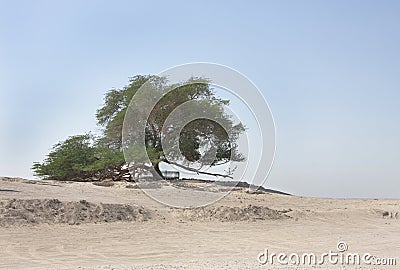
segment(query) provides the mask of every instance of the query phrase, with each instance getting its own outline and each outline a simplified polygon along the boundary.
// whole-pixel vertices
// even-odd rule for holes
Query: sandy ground
[[[40,182],[17,179],[0,178],[0,269],[7,269],[400,269],[400,200],[344,200],[320,199],[264,193],[251,195],[244,190],[235,190],[221,200],[205,208],[184,210],[167,207],[151,199],[140,190],[126,187],[128,183],[119,183],[111,187],[96,186],[90,183],[78,183]],[[395,258],[397,266],[331,264],[288,266],[269,262],[264,265],[257,262],[257,256],[266,249],[271,253],[301,254],[313,252],[319,257],[323,253],[331,251],[341,254],[356,253],[360,254],[369,253],[378,258]],[[339,252],[336,245],[340,242],[347,243],[348,251]]]

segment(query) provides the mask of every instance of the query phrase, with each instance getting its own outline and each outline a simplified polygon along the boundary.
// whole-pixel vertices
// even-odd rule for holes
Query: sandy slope
[[[400,264],[400,200],[339,200],[319,199],[271,194],[249,194],[242,190],[236,190],[220,201],[206,208],[191,210],[172,209],[156,202],[144,195],[142,191],[128,188],[122,183],[112,187],[95,186],[89,183],[65,183],[49,182],[39,183],[25,180],[1,179],[0,184],[0,269],[83,269],[150,269],[311,269],[311,266],[293,267],[274,265],[260,265],[257,261],[257,255],[265,249],[275,253],[312,252],[319,254],[330,251],[337,252],[337,242],[344,241],[348,246],[348,252],[367,253],[380,257],[396,257],[398,266],[387,267],[362,265],[358,266],[332,265],[328,264],[312,267],[312,269],[398,269]],[[118,218],[97,211],[100,206],[104,209],[110,208],[111,213],[129,208],[133,217],[114,222]],[[58,199],[57,203],[48,205],[47,199]],[[140,208],[146,213],[144,218],[135,210]],[[72,218],[82,218],[83,222],[70,222]],[[61,218],[60,209],[66,213],[68,218]],[[25,222],[25,218],[33,218],[33,222]],[[104,208],[104,203],[113,205]],[[32,214],[25,216],[25,210]],[[107,221],[101,218],[106,215]]]

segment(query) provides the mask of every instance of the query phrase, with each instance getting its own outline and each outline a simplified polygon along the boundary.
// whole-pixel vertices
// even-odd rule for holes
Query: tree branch
[[[181,168],[189,171],[194,172],[198,174],[203,174],[213,176],[220,176],[225,178],[229,178],[233,179],[233,177],[229,175],[227,175],[215,173],[206,172],[200,171],[196,169],[185,166],[177,163],[165,160],[163,160],[163,162],[180,167]]]

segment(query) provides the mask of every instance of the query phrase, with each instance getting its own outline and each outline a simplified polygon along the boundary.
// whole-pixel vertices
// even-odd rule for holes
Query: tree
[[[85,167],[93,163],[94,161],[94,149],[92,145],[92,139],[91,135],[87,134],[85,135],[78,135],[70,137],[64,141],[60,142],[53,146],[52,151],[47,156],[43,163],[35,163],[33,166],[34,173],[38,176],[44,177],[45,179],[50,178],[57,180],[61,180],[74,179],[84,171]]]
[[[224,111],[223,106],[228,105],[230,101],[217,98],[214,91],[210,86],[210,82],[202,78],[192,78],[180,84],[169,84],[166,78],[151,76],[138,76],[131,78],[129,86],[119,90],[112,89],[106,94],[104,106],[98,110],[97,115],[98,123],[104,127],[105,141],[117,149],[121,149],[128,153],[129,165],[132,170],[146,170],[146,165],[151,166],[153,170],[150,170],[155,177],[162,176],[159,165],[163,162],[197,173],[221,176],[229,176],[225,174],[209,173],[202,169],[205,165],[216,166],[232,161],[243,161],[244,157],[238,151],[237,139],[244,130],[242,123],[235,124],[229,115]],[[127,117],[127,110],[139,122],[130,123],[130,129],[125,129],[125,143],[121,139],[122,126]],[[191,103],[176,115],[172,123],[165,123],[167,119],[176,108],[187,103]],[[197,119],[188,123],[184,123],[184,117],[189,115],[195,117],[205,113],[209,117]],[[176,146],[166,153],[162,146],[162,140]],[[157,101],[149,114],[143,112],[143,108],[152,106],[153,101]],[[143,136],[145,140],[144,145],[148,158],[144,157],[141,142]],[[141,123],[141,119],[145,119],[145,124]],[[156,96],[163,96],[159,101]],[[131,104],[132,96],[136,99]],[[135,116],[144,114],[142,118]],[[186,161],[182,163],[182,155]]]
[[[121,152],[101,145],[97,139],[90,134],[72,136],[61,142],[54,145],[51,151],[47,156],[43,163],[34,163],[33,168],[35,175],[45,179],[78,181],[97,180],[109,179],[118,180],[129,174],[128,170],[122,168],[124,163],[124,158]]]
[[[194,172],[214,175],[229,176],[225,174],[214,174],[202,170],[203,166],[214,166],[223,164],[229,161],[241,161],[245,159],[238,151],[237,138],[245,130],[241,124],[235,124],[229,115],[224,111],[223,106],[228,105],[230,101],[217,98],[208,80],[200,78],[193,78],[186,82],[181,84],[170,85],[167,79],[162,77],[137,75],[129,80],[129,84],[121,89],[111,89],[105,95],[103,106],[97,110],[96,117],[99,125],[103,128],[102,134],[99,138],[89,134],[73,136],[62,142],[56,144],[43,162],[33,164],[33,170],[36,175],[45,179],[66,180],[97,180],[108,179],[117,180],[131,178],[130,172],[151,171],[155,177],[162,176],[159,165],[162,161]],[[139,114],[151,98],[153,92],[163,96],[145,119],[144,129],[136,128],[134,124],[129,131],[128,144],[122,140],[122,132],[127,112]],[[188,102],[196,102],[175,118],[174,124],[166,123],[167,119],[177,107]],[[197,119],[188,123],[182,123],[183,115],[196,115],[205,112],[212,117]],[[143,134],[144,138],[145,155],[135,147],[138,140]],[[177,146],[166,152],[162,146],[163,140]],[[144,84],[151,87],[146,89],[146,94],[141,100],[138,92]],[[124,157],[124,151],[135,158],[126,164]],[[131,104],[133,96],[138,102]],[[179,124],[184,128],[178,129]]]

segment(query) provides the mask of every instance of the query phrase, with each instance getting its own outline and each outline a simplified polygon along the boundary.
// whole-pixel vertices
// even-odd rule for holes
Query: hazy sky
[[[125,86],[129,77],[138,74],[154,74],[172,66],[190,62],[213,62],[229,66],[245,74],[260,88],[268,101],[276,122],[277,134],[277,156],[267,186],[300,195],[331,197],[400,197],[400,17],[400,1],[283,1],[12,1],[0,1],[0,175],[32,177],[30,169],[33,161],[41,161],[53,144],[69,136],[96,129],[95,111],[102,103],[104,93],[111,88]]]

